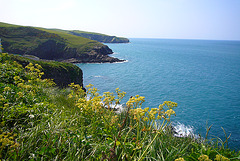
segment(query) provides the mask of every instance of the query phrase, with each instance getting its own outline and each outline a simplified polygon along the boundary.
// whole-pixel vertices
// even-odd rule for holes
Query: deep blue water
[[[182,40],[160,39],[130,39],[131,43],[127,44],[106,44],[116,53],[111,56],[127,60],[125,63],[87,64],[76,64],[83,70],[84,78],[84,85],[91,83],[102,92],[108,91],[113,92],[117,87],[128,93],[123,103],[131,96],[138,94],[146,97],[145,107],[156,107],[166,100],[177,102],[179,106],[175,109],[177,116],[173,120],[193,129],[195,134],[200,134],[205,137],[206,126],[213,125],[210,131],[210,135],[214,135],[224,139],[224,133],[221,127],[223,127],[227,134],[231,134],[229,141],[229,146],[233,149],[240,149],[240,55],[240,41],[225,41],[203,40]]]

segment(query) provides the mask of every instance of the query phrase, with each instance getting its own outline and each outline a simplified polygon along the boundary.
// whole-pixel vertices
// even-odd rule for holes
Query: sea
[[[240,150],[240,41],[206,40],[159,39],[154,39],[132,38],[128,44],[106,44],[115,52],[111,56],[126,60],[125,62],[121,63],[77,64],[83,71],[84,85],[91,84],[98,88],[101,94],[106,91],[113,92],[118,88],[127,93],[125,99],[123,99],[122,104],[126,103],[131,96],[139,95],[145,97],[145,101],[143,107],[156,108],[165,101],[172,101],[178,103],[178,107],[175,110],[176,116],[172,117],[173,124],[177,131],[184,135],[189,135],[205,137],[207,130],[211,125],[208,137],[221,139],[224,142],[229,135],[228,143],[228,147],[234,150]]]

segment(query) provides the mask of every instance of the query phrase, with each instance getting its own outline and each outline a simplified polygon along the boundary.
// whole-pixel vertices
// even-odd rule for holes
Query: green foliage
[[[178,106],[175,102],[165,101],[156,108],[142,108],[145,98],[138,95],[130,98],[127,102],[123,112],[118,112],[113,109],[122,104],[121,102],[126,93],[117,88],[115,93],[105,92],[100,96],[98,89],[91,85],[86,86],[87,90],[86,92],[82,89],[80,85],[72,83],[69,88],[61,89],[54,87],[52,80],[42,79],[43,73],[42,65],[30,63],[24,67],[11,59],[11,55],[0,53],[0,93],[0,159],[3,160],[168,160],[170,161],[175,160],[179,161],[188,160],[220,160],[239,160],[240,151],[237,153],[226,148],[224,141],[220,147],[214,144],[210,144],[209,140],[197,139],[189,137],[175,137],[171,128],[171,117],[175,115],[174,109]]]
[[[34,64],[38,64],[42,66],[42,72],[44,72],[43,78],[54,79],[54,82],[60,87],[64,87],[68,86],[69,83],[74,82],[78,83],[82,85],[82,70],[78,67],[73,64],[69,63],[65,63],[54,61],[40,61],[29,59],[25,57],[11,54],[9,54],[7,58],[10,61],[15,61],[24,67],[30,63]],[[67,77],[68,82],[67,80],[62,81],[63,74],[66,74],[63,76]]]
[[[41,72],[42,67],[37,64],[34,65],[31,63],[24,68],[16,62],[9,61],[9,55],[4,53],[0,55],[0,77],[1,81],[0,96],[1,100],[0,101],[1,112],[0,116],[2,125],[3,125],[9,129],[19,126],[28,126],[31,121],[32,124],[32,118],[38,120],[38,118],[43,118],[45,110],[49,110],[54,106],[47,103],[47,96],[43,93],[43,88],[51,87],[54,83],[50,80],[42,80],[41,76],[45,73]]]

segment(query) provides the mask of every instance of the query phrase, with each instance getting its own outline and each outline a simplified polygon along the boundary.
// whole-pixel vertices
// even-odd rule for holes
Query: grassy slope
[[[10,24],[2,22],[0,22],[0,26],[3,27],[21,27],[18,25]]]
[[[119,43],[124,42],[128,42],[130,41],[126,38],[121,37],[111,36],[104,34],[93,32],[89,32],[77,30],[69,30],[53,29],[49,29],[51,30],[60,32],[65,33],[71,34],[72,35],[76,35],[80,37],[83,37],[93,40],[105,43],[113,43],[111,42],[115,43],[113,42],[114,40],[116,44],[118,41]]]
[[[40,28],[36,28],[50,33],[56,34],[65,39],[69,46],[70,47],[78,48],[82,48],[84,46],[92,47],[95,46],[101,46],[102,44],[93,40],[88,39],[83,37],[76,36],[68,33],[69,32],[64,32],[64,30],[59,30],[61,29],[55,30]]]
[[[108,36],[110,35],[108,35],[94,32],[89,32],[77,30],[69,30],[77,33],[83,33],[95,35]]]
[[[11,48],[16,49],[30,50],[35,48],[40,44],[45,42],[50,39],[61,42],[67,45],[67,47],[73,48],[77,48],[77,50],[84,51],[88,51],[94,47],[104,45],[96,41],[81,37],[72,35],[65,32],[61,32],[60,30],[51,30],[42,28],[34,27],[30,27],[15,25],[8,24],[0,22],[0,38],[1,36],[3,42],[8,42],[8,44],[11,44]]]
[[[127,43],[130,41],[127,38],[112,36],[107,35],[99,33],[92,32],[88,32],[76,30],[72,30],[71,32],[70,30],[70,33],[81,36],[94,40],[96,40],[100,42],[107,43]]]

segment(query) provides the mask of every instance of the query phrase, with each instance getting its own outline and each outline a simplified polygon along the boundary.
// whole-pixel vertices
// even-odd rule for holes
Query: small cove
[[[102,92],[108,91],[113,92],[117,87],[128,93],[123,103],[127,101],[129,97],[138,94],[145,97],[144,107],[155,108],[164,101],[173,101],[178,103],[178,107],[175,109],[177,116],[173,118],[173,122],[178,123],[187,127],[191,127],[195,134],[200,134],[205,137],[206,127],[212,125],[210,135],[218,136],[224,139],[224,134],[222,126],[229,136],[230,133],[229,146],[234,149],[239,149],[240,145],[240,74],[240,41],[225,41],[203,40],[181,40],[159,39],[130,39],[131,43],[125,44],[106,44],[116,53],[111,56],[127,60],[125,63],[87,64],[76,64],[83,70],[84,78],[84,85],[91,83]]]

